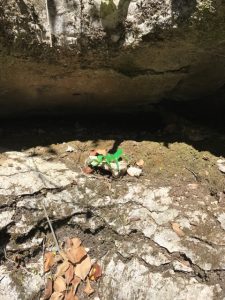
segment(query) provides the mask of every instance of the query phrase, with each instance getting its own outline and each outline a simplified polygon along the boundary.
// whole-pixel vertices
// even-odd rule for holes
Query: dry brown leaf
[[[63,257],[59,254],[58,254],[56,255],[55,256],[55,263],[58,263],[63,261]]]
[[[91,268],[91,260],[89,256],[87,254],[87,257],[78,264],[76,265],[75,270],[75,275],[79,277],[83,280],[85,280],[85,279],[89,273]]]
[[[65,279],[61,276],[62,277],[57,277],[54,282],[54,291],[60,293],[64,292],[66,289],[66,284]]]
[[[94,171],[91,167],[87,166],[85,167],[83,167],[82,171],[84,172],[82,173],[89,174],[93,173],[93,171]]]
[[[91,150],[89,155],[92,156],[96,156],[97,155],[97,151],[94,149],[95,150]]]
[[[72,254],[71,248],[67,250],[66,253],[67,261],[68,259],[71,263],[75,264],[75,262],[74,258]]]
[[[95,281],[97,281],[102,275],[102,270],[100,266],[96,263],[92,266],[90,273],[89,274],[89,276],[90,280]]]
[[[172,223],[171,226],[172,224],[172,228],[175,233],[180,237],[186,236],[185,235],[185,234],[180,227],[181,226],[177,223]]]
[[[107,153],[106,149],[96,149],[97,154],[102,155],[107,155]]]
[[[86,286],[84,290],[84,291],[88,296],[94,293],[94,289],[91,287],[90,280],[87,278]]]
[[[68,238],[66,238],[65,243],[64,249],[66,250],[67,249],[72,247],[73,243],[72,244],[72,239]]]
[[[51,296],[50,300],[62,300],[64,296],[64,294],[63,293],[55,292],[51,295]]]
[[[52,294],[53,290],[53,284],[51,279],[49,278],[48,277],[46,284],[44,292],[43,300],[45,300],[49,299]]]
[[[78,298],[75,294],[74,296],[74,292],[73,288],[71,289],[70,290],[70,291],[66,293],[64,300],[78,300]]]
[[[55,254],[52,252],[47,252],[46,254],[45,252],[44,259],[44,271],[47,272],[48,272],[53,265],[54,265],[55,261]]]
[[[74,264],[76,264],[80,262],[87,254],[87,253],[84,247],[82,246],[80,246],[77,248],[73,246],[73,247],[67,250],[66,253],[67,256],[70,261]]]
[[[64,261],[62,264],[58,265],[57,270],[55,276],[56,277],[58,277],[64,275],[66,271],[67,271],[70,266],[70,263],[68,261]]]
[[[62,258],[63,259],[61,260],[68,261],[68,259],[66,253],[64,251],[60,251],[60,255]]]
[[[145,160],[141,159],[140,160],[136,162],[136,165],[140,167],[143,167],[144,163],[144,161]]]
[[[78,238],[73,238],[72,240],[71,238],[72,245],[74,248],[78,248],[81,244],[81,240]]]
[[[74,289],[74,291],[75,293],[81,281],[81,279],[79,277],[75,276],[73,280],[72,279],[71,283]]]
[[[74,267],[71,263],[70,265],[66,272],[65,273],[66,284],[69,285],[72,280],[73,280],[74,276]]]

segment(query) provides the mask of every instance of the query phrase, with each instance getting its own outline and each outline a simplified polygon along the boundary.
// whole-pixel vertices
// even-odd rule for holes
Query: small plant
[[[113,167],[114,163],[118,172],[120,171],[120,164],[123,159],[127,161],[128,160],[122,149],[119,149],[113,154],[108,153],[104,155],[103,154],[99,154],[95,156],[90,156],[88,161],[88,165],[89,165],[92,167],[102,167],[107,166],[109,170],[113,171]]]

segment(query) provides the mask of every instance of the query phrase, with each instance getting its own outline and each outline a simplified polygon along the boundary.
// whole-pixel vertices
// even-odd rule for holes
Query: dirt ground
[[[185,216],[185,210],[191,209],[204,212],[213,213],[214,205],[216,213],[223,213],[225,208],[225,175],[218,169],[217,160],[221,157],[225,157],[225,132],[223,127],[215,122],[195,119],[173,113],[169,114],[152,112],[148,115],[112,116],[70,116],[66,120],[62,118],[42,119],[35,118],[26,120],[16,119],[2,122],[0,129],[0,164],[2,165],[6,159],[6,152],[13,151],[25,153],[32,157],[42,158],[49,162],[54,163],[60,162],[66,165],[69,170],[80,173],[91,150],[98,148],[106,149],[113,153],[118,147],[123,149],[132,164],[140,159],[144,160],[143,174],[138,179],[127,176],[117,179],[113,179],[109,176],[96,173],[85,188],[94,190],[97,185],[98,197],[102,198],[113,195],[117,199],[126,195],[129,186],[141,185],[145,186],[150,185],[152,189],[162,187],[170,187],[170,196],[175,200],[171,205],[171,210],[177,209]],[[70,226],[71,216],[61,217],[54,223],[59,240],[63,240],[64,236],[78,235],[90,250],[90,255],[101,259],[113,248],[114,240],[123,242],[124,236],[120,231],[118,223],[115,229],[112,220],[115,216],[105,212],[106,207],[94,203],[98,209],[102,209],[100,218],[111,226],[99,225],[91,232],[89,226]],[[154,236],[154,243],[160,246],[163,255],[170,255],[170,259],[186,260],[193,269],[187,278],[195,277],[198,282],[208,285],[219,284],[221,289],[213,297],[209,296],[205,299],[221,299],[225,294],[225,270],[215,261],[216,268],[209,268],[204,266],[204,260],[207,261],[209,254],[202,251],[201,260],[188,258],[186,252],[163,244],[158,236]],[[193,220],[194,230],[190,229],[185,231],[188,236],[194,240],[200,239],[209,247],[214,247],[213,236],[218,233],[211,232],[211,222],[196,225]],[[42,252],[41,246],[32,250],[20,251],[19,249],[7,252],[12,257],[19,252],[25,264],[34,261]],[[138,238],[142,239],[142,244],[149,238],[146,234],[137,235],[137,229],[132,229],[126,237],[129,242],[133,242]],[[1,202],[1,213],[8,207],[14,208],[13,197],[4,198]],[[169,272],[171,262],[165,265],[151,267],[151,272]],[[45,234],[50,241],[51,235],[46,224],[39,223],[41,229],[38,235]],[[1,235],[5,245],[13,240],[13,235],[3,231]],[[25,236],[16,237],[15,242],[20,244],[29,239]],[[124,263],[128,260],[121,249],[120,257]],[[10,262],[5,259],[2,251],[2,263],[9,266]],[[117,209],[121,209],[121,216],[124,208],[118,202]],[[21,210],[17,210],[16,218],[20,218]],[[206,236],[210,240],[205,240],[198,236]],[[108,295],[99,299],[111,299]],[[73,187],[71,186],[66,189],[72,192]],[[116,294],[112,293],[112,299],[116,299]],[[68,146],[72,147],[71,152],[67,151]],[[180,206],[180,199],[186,199]],[[152,299],[160,299],[161,296],[156,296]],[[93,212],[90,210],[90,220]],[[180,276],[186,276],[181,272]],[[87,209],[89,204],[85,203]],[[37,228],[30,231],[35,232]],[[193,244],[193,249],[197,247]],[[28,237],[33,235],[29,233]]]

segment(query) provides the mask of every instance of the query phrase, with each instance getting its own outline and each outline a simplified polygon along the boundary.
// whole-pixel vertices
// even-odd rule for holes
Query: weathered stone
[[[213,299],[216,292],[220,289],[219,285],[209,286],[197,282],[197,280],[193,279],[184,278],[174,274],[172,277],[167,273],[153,273],[142,263],[138,259],[134,258],[127,263],[122,262],[115,254],[111,259],[107,260],[107,257],[105,257],[106,262],[104,262],[104,276],[100,284],[100,299],[104,300],[113,299],[123,300],[132,299],[154,300],[165,299],[171,300],[172,299],[182,300],[187,299]],[[106,285],[109,289],[104,289]]]
[[[43,242],[43,238],[37,238],[33,237],[32,239],[27,241],[27,242],[20,243],[19,245],[14,242],[16,241],[12,240],[8,245],[7,243],[6,250],[9,251],[18,251],[29,250],[34,248],[38,248],[42,243]]]
[[[217,161],[217,165],[219,169],[222,173],[225,173],[225,159],[220,159]]]
[[[30,157],[29,154],[16,152],[6,152],[7,159],[1,164],[0,169],[0,175],[1,179],[0,184],[0,195],[14,195],[16,196],[29,194],[33,194],[41,190],[46,188],[51,189],[55,189],[59,188],[64,187],[75,182],[76,177],[76,173],[69,170],[64,164],[60,163],[54,163],[45,161],[41,158],[37,157]]]
[[[27,273],[24,271],[19,273],[21,274],[13,274],[13,272],[9,270],[4,266],[0,266],[0,275],[1,279],[0,284],[0,298],[3,300],[26,300],[31,299],[39,294],[40,288],[43,284],[43,279],[41,275],[40,274],[36,274],[34,273],[40,270],[38,269],[33,268],[33,273],[31,272]]]
[[[45,195],[47,196],[41,196],[39,199],[27,198],[17,202],[17,207],[20,207],[28,209],[35,209],[35,210],[43,212],[43,204],[49,212],[50,216],[57,217],[59,218],[69,216],[74,214],[75,213],[79,213],[83,211],[78,205],[79,199],[80,199],[78,191],[76,194],[77,199],[74,199],[72,194],[67,191],[63,191],[55,194],[50,192],[49,192]]]
[[[43,208],[44,203],[50,220],[54,221],[53,226],[60,238],[60,242],[67,236],[79,232],[83,238],[91,241],[88,247],[96,253],[101,249],[98,259],[102,256],[101,263],[105,275],[98,281],[99,287],[98,291],[100,300],[117,299],[154,299],[158,300],[164,298],[170,300],[193,299],[222,299],[220,286],[211,281],[198,282],[199,272],[205,276],[212,274],[222,277],[225,267],[224,209],[212,196],[202,197],[202,192],[198,194],[205,186],[199,182],[199,189],[189,189],[182,191],[182,196],[174,194],[174,187],[162,187],[151,186],[151,182],[142,178],[134,182],[124,181],[112,181],[109,187],[108,181],[86,176],[81,173],[72,171],[65,165],[55,160],[46,160],[42,157],[32,157],[24,153],[14,152],[5,154],[0,166],[0,193],[13,200],[9,205],[12,209],[4,207],[0,214],[0,228],[6,237],[3,246],[10,255],[14,252],[26,253],[41,250],[35,258],[43,266],[42,248],[43,236],[43,230],[47,223]],[[0,297],[3,290],[4,300],[19,299],[29,300],[33,294],[41,289],[42,283],[42,272],[40,266],[37,268],[25,262],[25,267],[33,274],[33,269],[38,271],[37,278],[32,275],[27,283],[27,274],[23,275],[20,282],[15,281],[13,272],[6,269],[7,259],[1,270],[4,280],[0,280]],[[177,223],[184,233],[183,237],[179,235],[172,229],[172,223]],[[39,179],[39,173],[49,180],[42,185]],[[9,283],[12,288],[6,295]],[[16,275],[20,276],[20,271],[26,271],[18,269]],[[38,169],[34,171],[34,163]],[[200,202],[204,199],[204,206]],[[6,207],[8,202],[3,202]]]
[[[123,257],[127,258],[138,257],[143,260],[148,264],[151,265],[158,266],[166,264],[170,262],[170,259],[164,254],[153,248],[150,244],[145,241],[138,239],[137,240],[133,242],[122,240],[124,241],[116,241],[115,243],[118,253],[120,253]]]
[[[52,1],[48,0],[48,9],[46,9],[45,1],[33,0],[13,1],[15,0],[0,1],[0,65],[0,92],[1,114],[18,113],[44,113],[63,112],[62,107],[68,111],[75,106],[76,111],[90,110],[103,111],[107,109],[111,111],[132,110],[166,99],[177,100],[191,100],[206,97],[217,92],[223,93],[225,70],[224,54],[225,6],[223,0],[182,0],[178,1],[172,0],[165,1],[145,0],[132,1],[128,0],[90,0]]]
[[[188,266],[183,263],[176,260],[176,261],[173,262],[173,267],[175,271],[188,272],[193,272],[193,269],[189,266]]]
[[[218,216],[218,220],[221,224],[221,226],[225,231],[225,213],[223,213]]]
[[[24,235],[30,232],[30,231],[35,225],[34,221],[36,218],[36,213],[34,213],[31,219],[30,216],[21,215],[21,219],[17,222],[16,221],[15,227],[12,227],[8,230],[11,234],[16,235]]]
[[[150,212],[146,209],[134,204],[130,205],[130,204],[125,207],[123,205],[119,205],[116,207],[109,210],[101,211],[97,211],[109,226],[119,234],[122,235],[127,235],[134,231],[138,231],[142,232],[145,236],[150,238],[156,230],[157,226],[151,217]]]
[[[181,240],[181,239],[175,232],[170,229],[163,229],[165,230],[161,230],[154,235],[153,240],[159,245],[167,249],[168,249],[169,252],[184,252],[185,250],[185,249],[180,242]]]
[[[12,218],[15,213],[15,210],[10,210],[12,211],[4,211],[0,213],[0,230],[7,226],[8,225],[13,222],[13,219]]]

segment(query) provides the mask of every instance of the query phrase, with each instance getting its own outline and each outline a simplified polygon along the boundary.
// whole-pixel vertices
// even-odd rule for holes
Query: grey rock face
[[[225,33],[225,5],[223,0],[178,0],[143,1],[119,0],[64,1],[54,0],[6,0],[0,2],[0,61],[1,65],[0,82],[0,93],[1,113],[26,112],[32,113],[56,110],[63,106],[73,106],[78,110],[98,109],[102,107],[113,110],[130,109],[161,101],[162,99],[183,100],[191,100],[209,96],[223,88],[225,75],[224,44],[223,37]],[[15,107],[15,102],[21,105]]]
[[[194,279],[181,278],[183,276],[176,275],[172,272],[163,274],[157,273],[150,273],[147,267],[135,258],[124,264],[118,257],[114,256],[108,263],[105,269],[105,276],[103,280],[102,287],[100,286],[103,297],[100,299],[119,299],[117,300],[136,299],[148,300],[152,299],[156,300],[163,299],[177,299],[181,300],[190,299],[214,299],[214,292],[220,289],[217,285],[209,287],[199,283]],[[104,286],[112,287],[104,291]]]
[[[26,253],[37,253],[31,261],[26,262],[25,269],[14,270],[9,268],[5,259],[0,269],[0,298],[6,300],[27,300],[37,296],[43,286],[43,267],[42,242],[46,234],[42,231],[46,224],[43,208],[43,203],[51,220],[62,229],[55,228],[61,242],[68,235],[83,237],[88,233],[88,241],[92,239],[93,244],[88,245],[95,254],[103,269],[104,276],[99,280],[97,290],[98,295],[101,300],[107,300],[116,299],[120,300],[153,299],[181,300],[190,299],[224,299],[224,288],[223,283],[225,263],[224,208],[215,203],[214,198],[207,195],[203,203],[202,193],[197,194],[204,186],[190,190],[188,185],[189,197],[177,196],[171,193],[172,187],[153,187],[148,180],[139,180],[131,183],[127,182],[113,181],[111,187],[106,180],[100,180],[73,171],[60,161],[50,161],[46,158],[18,152],[7,152],[1,161],[0,172],[0,194],[1,198],[0,233],[9,236],[8,240],[2,241],[1,250],[5,249],[9,255],[15,252]],[[178,223],[184,234],[181,236],[171,227],[174,222]],[[9,204],[15,208],[10,209]]]

